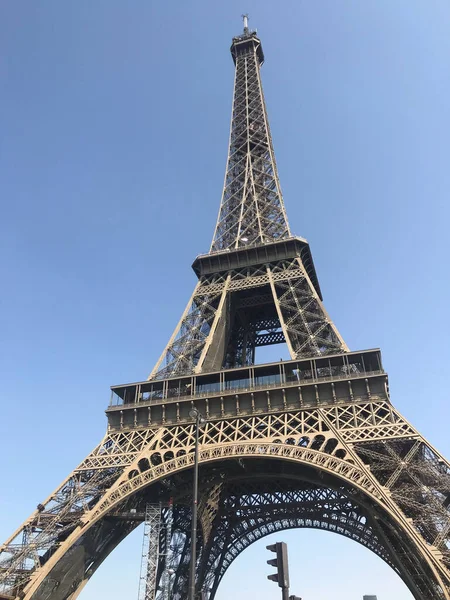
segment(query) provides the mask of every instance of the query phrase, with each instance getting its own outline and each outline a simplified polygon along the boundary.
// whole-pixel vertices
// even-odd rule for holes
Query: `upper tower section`
[[[260,68],[264,60],[261,42],[255,31],[250,31],[248,27],[247,16],[244,16],[244,32],[232,40],[231,52],[235,65],[235,82],[228,158],[223,193],[216,227],[210,251],[215,252],[265,244],[291,237],[281,192],[260,76]]]

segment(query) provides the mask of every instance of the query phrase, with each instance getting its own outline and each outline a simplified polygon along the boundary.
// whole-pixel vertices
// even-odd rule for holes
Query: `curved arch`
[[[397,560],[393,548],[386,539],[378,523],[378,515],[349,489],[319,477],[311,479],[305,472],[297,473],[293,470],[280,476],[266,471],[248,477],[240,478],[238,483],[224,484],[223,494],[224,502],[218,513],[216,537],[208,543],[211,550],[207,566],[199,574],[199,589],[213,590],[209,598],[213,598],[219,584],[227,569],[242,551],[256,540],[272,532],[297,527],[322,529],[340,534],[362,544],[380,557],[396,571],[417,598],[421,600],[426,597],[435,598],[434,591],[424,593],[410,575],[421,570],[414,556],[403,563]],[[254,462],[246,467],[253,472]]]
[[[287,521],[274,521],[272,530],[264,530],[261,526],[252,531],[252,536],[242,540],[242,546],[239,550],[224,567],[216,581],[212,582],[210,599],[214,599],[217,590],[224,576],[233,562],[237,559],[240,554],[254,543],[273,533],[280,531],[284,531],[292,529],[313,529],[332,532],[354,541],[364,546],[376,554],[397,573],[398,577],[402,577],[399,571],[389,559],[390,558],[378,552],[374,547],[370,547],[368,543],[364,543],[364,538],[361,537],[357,539],[352,536],[349,532],[339,531],[338,528],[334,529],[326,527],[326,521],[316,525],[313,521],[309,524],[305,524],[304,520],[300,519],[296,520],[295,519]],[[209,581],[205,580],[207,586]],[[327,523],[331,526],[333,524]]]
[[[201,448],[199,454],[199,464],[206,464],[210,462],[240,458],[278,458],[314,467],[334,475],[343,481],[351,483],[378,503],[382,503],[385,499],[380,486],[362,467],[318,450],[300,446],[294,446],[286,444],[262,441],[257,443],[253,442],[228,443],[217,446]],[[125,480],[121,479],[114,484],[102,500],[82,520],[84,524],[90,523],[91,525],[109,510],[141,488],[159,480],[173,473],[187,469],[193,466],[194,460],[193,452],[155,466],[142,473],[133,468],[128,471],[132,476]]]
[[[437,585],[442,589],[441,598],[450,599],[450,593],[445,587],[442,577],[430,555],[431,551],[418,537],[403,517],[398,508],[364,467],[356,462],[350,462],[311,448],[264,441],[256,442],[225,443],[219,445],[203,446],[200,450],[200,465],[232,459],[244,459],[249,458],[260,459],[275,458],[311,467],[334,476],[360,491],[379,507],[381,511],[389,514],[389,520],[405,533],[425,562],[433,575]],[[65,544],[58,548],[49,559],[45,570],[38,569],[25,589],[24,600],[40,600],[39,589],[45,577],[51,573],[68,549],[79,543],[84,534],[115,507],[140,490],[169,476],[192,467],[194,458],[192,452],[152,466],[142,473],[136,468],[138,460],[147,457],[149,453],[144,450],[116,482],[108,490],[101,499],[81,520],[81,524],[68,537]]]
[[[305,480],[292,474],[287,480],[282,481],[277,477],[269,482],[265,479],[259,478],[255,480],[242,479],[238,483],[227,487],[224,493],[225,502],[220,512],[219,525],[221,529],[211,545],[211,553],[204,578],[200,583],[204,589],[211,589],[213,598],[219,584],[226,571],[239,554],[256,541],[273,532],[296,528],[313,528],[334,532],[357,542],[371,550],[381,558],[400,575],[400,571],[391,554],[375,533],[375,521],[370,512],[357,502],[347,490],[331,488],[322,481],[322,485]],[[233,498],[232,507],[226,498]]]

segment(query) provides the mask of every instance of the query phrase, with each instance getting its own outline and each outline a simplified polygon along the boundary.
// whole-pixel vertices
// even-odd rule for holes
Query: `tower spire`
[[[248,29],[248,16],[244,15],[244,32],[232,40],[231,51],[236,69],[229,149],[222,199],[210,252],[197,257],[192,266],[199,281],[173,334],[150,375],[151,380],[185,374],[209,372],[255,364],[257,347],[285,343],[292,358],[344,352],[349,350],[324,308],[320,288],[307,240],[291,236],[281,192],[260,77],[260,68],[264,60],[261,42],[254,31]]]
[[[242,16],[244,27],[244,34],[248,34],[248,21],[249,15],[247,14],[243,14]]]
[[[228,157],[222,198],[216,227],[210,251],[214,252],[274,242],[291,236],[282,196],[277,170],[260,75],[260,68],[264,60],[261,42],[255,31],[250,31],[248,27],[248,14],[242,15],[244,26],[244,33],[232,39],[231,53],[235,64],[235,82]]]

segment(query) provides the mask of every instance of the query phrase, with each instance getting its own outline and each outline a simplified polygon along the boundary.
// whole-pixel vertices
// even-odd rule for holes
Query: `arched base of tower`
[[[252,543],[273,532],[296,528],[313,528],[337,533],[364,545],[387,563],[403,580],[417,600],[435,600],[445,598],[426,562],[388,513],[374,500],[352,484],[316,467],[268,457],[263,460],[256,458],[240,457],[200,465],[200,485],[197,587],[213,600],[225,573],[234,560]],[[172,566],[175,571],[172,586],[173,599],[187,598],[189,556],[192,469],[184,469],[141,489],[113,508],[87,530],[58,562],[32,596],[32,600],[74,600],[98,567],[108,555],[144,518],[146,503],[161,503],[163,519],[169,502],[173,503]],[[158,572],[159,581],[165,568],[164,536],[161,536],[161,557]]]

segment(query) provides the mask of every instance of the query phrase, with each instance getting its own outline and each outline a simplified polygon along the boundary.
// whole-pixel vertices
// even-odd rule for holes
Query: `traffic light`
[[[276,553],[276,558],[267,561],[268,564],[277,568],[277,572],[267,576],[269,580],[277,582],[279,587],[285,589],[289,588],[289,571],[288,566],[287,545],[283,542],[278,542],[278,543],[266,546],[267,550]]]

